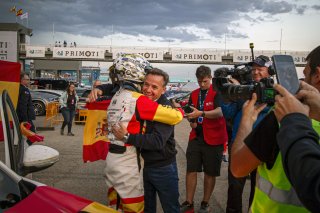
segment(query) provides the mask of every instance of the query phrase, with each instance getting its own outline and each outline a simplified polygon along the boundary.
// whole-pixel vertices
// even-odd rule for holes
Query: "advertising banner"
[[[35,58],[40,57],[45,57],[45,47],[37,46],[26,46],[26,57],[31,57]]]
[[[289,52],[285,51],[280,53],[283,55],[290,55],[293,57],[295,64],[306,64],[306,57],[308,54],[308,52],[302,52],[304,51],[298,52]],[[246,63],[252,61],[252,57],[251,52],[247,51],[249,52],[233,52],[233,62],[244,63]],[[271,58],[274,55],[278,55],[280,54],[279,51],[255,51],[254,54],[255,58],[256,57],[260,55],[264,55],[267,56]]]
[[[189,50],[185,49],[186,50],[172,50],[172,61],[189,61],[208,62],[222,62],[222,56],[221,58],[222,53],[220,52],[214,51],[200,50],[202,49],[192,50],[193,49]]]
[[[307,62],[306,63],[306,58],[309,53],[310,52],[288,52],[287,54],[291,55],[293,57],[295,65],[296,64],[306,64]]]
[[[149,61],[156,60],[163,60],[163,51],[159,50],[145,49],[125,48],[113,48],[112,51],[112,55],[113,59],[117,58],[117,56],[121,53],[136,53],[141,55]]]
[[[105,57],[105,49],[97,48],[88,48],[62,47],[54,47],[53,50],[53,58],[70,58],[89,59],[104,59]]]
[[[233,51],[233,62],[240,63],[246,63],[252,61],[252,53],[250,51],[246,52],[235,51],[234,53]],[[260,55],[262,55],[270,57],[275,54],[279,54],[278,52],[272,51],[254,51],[254,56],[255,58],[259,56]]]
[[[17,62],[17,39],[17,32],[14,32],[0,31],[0,60],[15,62]]]

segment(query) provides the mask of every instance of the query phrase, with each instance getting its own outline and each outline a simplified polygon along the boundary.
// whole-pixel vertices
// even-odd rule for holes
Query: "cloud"
[[[296,10],[299,15],[303,15],[306,10],[308,7],[305,5],[301,5],[303,6],[296,6]]]
[[[320,5],[313,5],[312,8],[316,10],[320,10]]]
[[[262,0],[258,1],[244,0],[231,1],[209,0],[163,0],[158,2],[146,0],[133,1],[121,0],[93,0],[89,1],[81,0],[42,0],[24,1],[20,0],[16,5],[29,12],[29,26],[34,30],[34,34],[48,32],[53,32],[53,26],[56,33],[63,32],[69,34],[100,38],[119,33],[130,36],[137,36],[142,35],[152,37],[156,37],[164,41],[171,39],[178,40],[184,42],[200,40],[214,40],[221,37],[226,33],[238,38],[247,38],[248,36],[238,28],[237,22],[241,17],[253,24],[256,24],[260,22],[277,21],[276,15],[296,12],[302,15],[308,7],[301,5],[297,5],[288,1],[276,1]],[[7,11],[13,5],[12,1],[5,0],[0,8],[0,13],[5,15],[0,16],[0,22],[15,21],[15,16]],[[253,12],[261,14],[259,17],[252,16]],[[319,6],[314,4],[313,9],[319,10]]]

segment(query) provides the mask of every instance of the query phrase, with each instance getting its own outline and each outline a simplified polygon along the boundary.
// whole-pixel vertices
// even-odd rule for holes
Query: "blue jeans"
[[[63,107],[61,111],[64,119],[61,129],[64,129],[67,124],[68,126],[68,133],[72,132],[71,131],[73,119],[75,114],[75,110],[70,109],[66,107]]]
[[[143,171],[144,193],[145,203],[145,208],[144,213],[152,213],[156,212],[156,194],[157,192],[164,212],[167,213],[171,213],[180,212],[179,201],[178,178],[178,174],[176,162],[174,162],[169,165],[163,167],[151,168],[144,168]]]

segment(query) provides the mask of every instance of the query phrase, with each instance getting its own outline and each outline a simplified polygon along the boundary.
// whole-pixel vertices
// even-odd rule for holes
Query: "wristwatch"
[[[205,116],[205,111],[203,111],[201,116],[204,118]]]
[[[130,134],[128,133],[126,133],[123,138],[123,141],[126,142],[127,142]]]

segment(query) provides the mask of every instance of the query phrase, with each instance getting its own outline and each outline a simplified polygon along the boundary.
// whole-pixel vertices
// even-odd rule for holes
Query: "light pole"
[[[280,53],[281,55],[282,43],[282,29],[281,27],[280,40]]]

